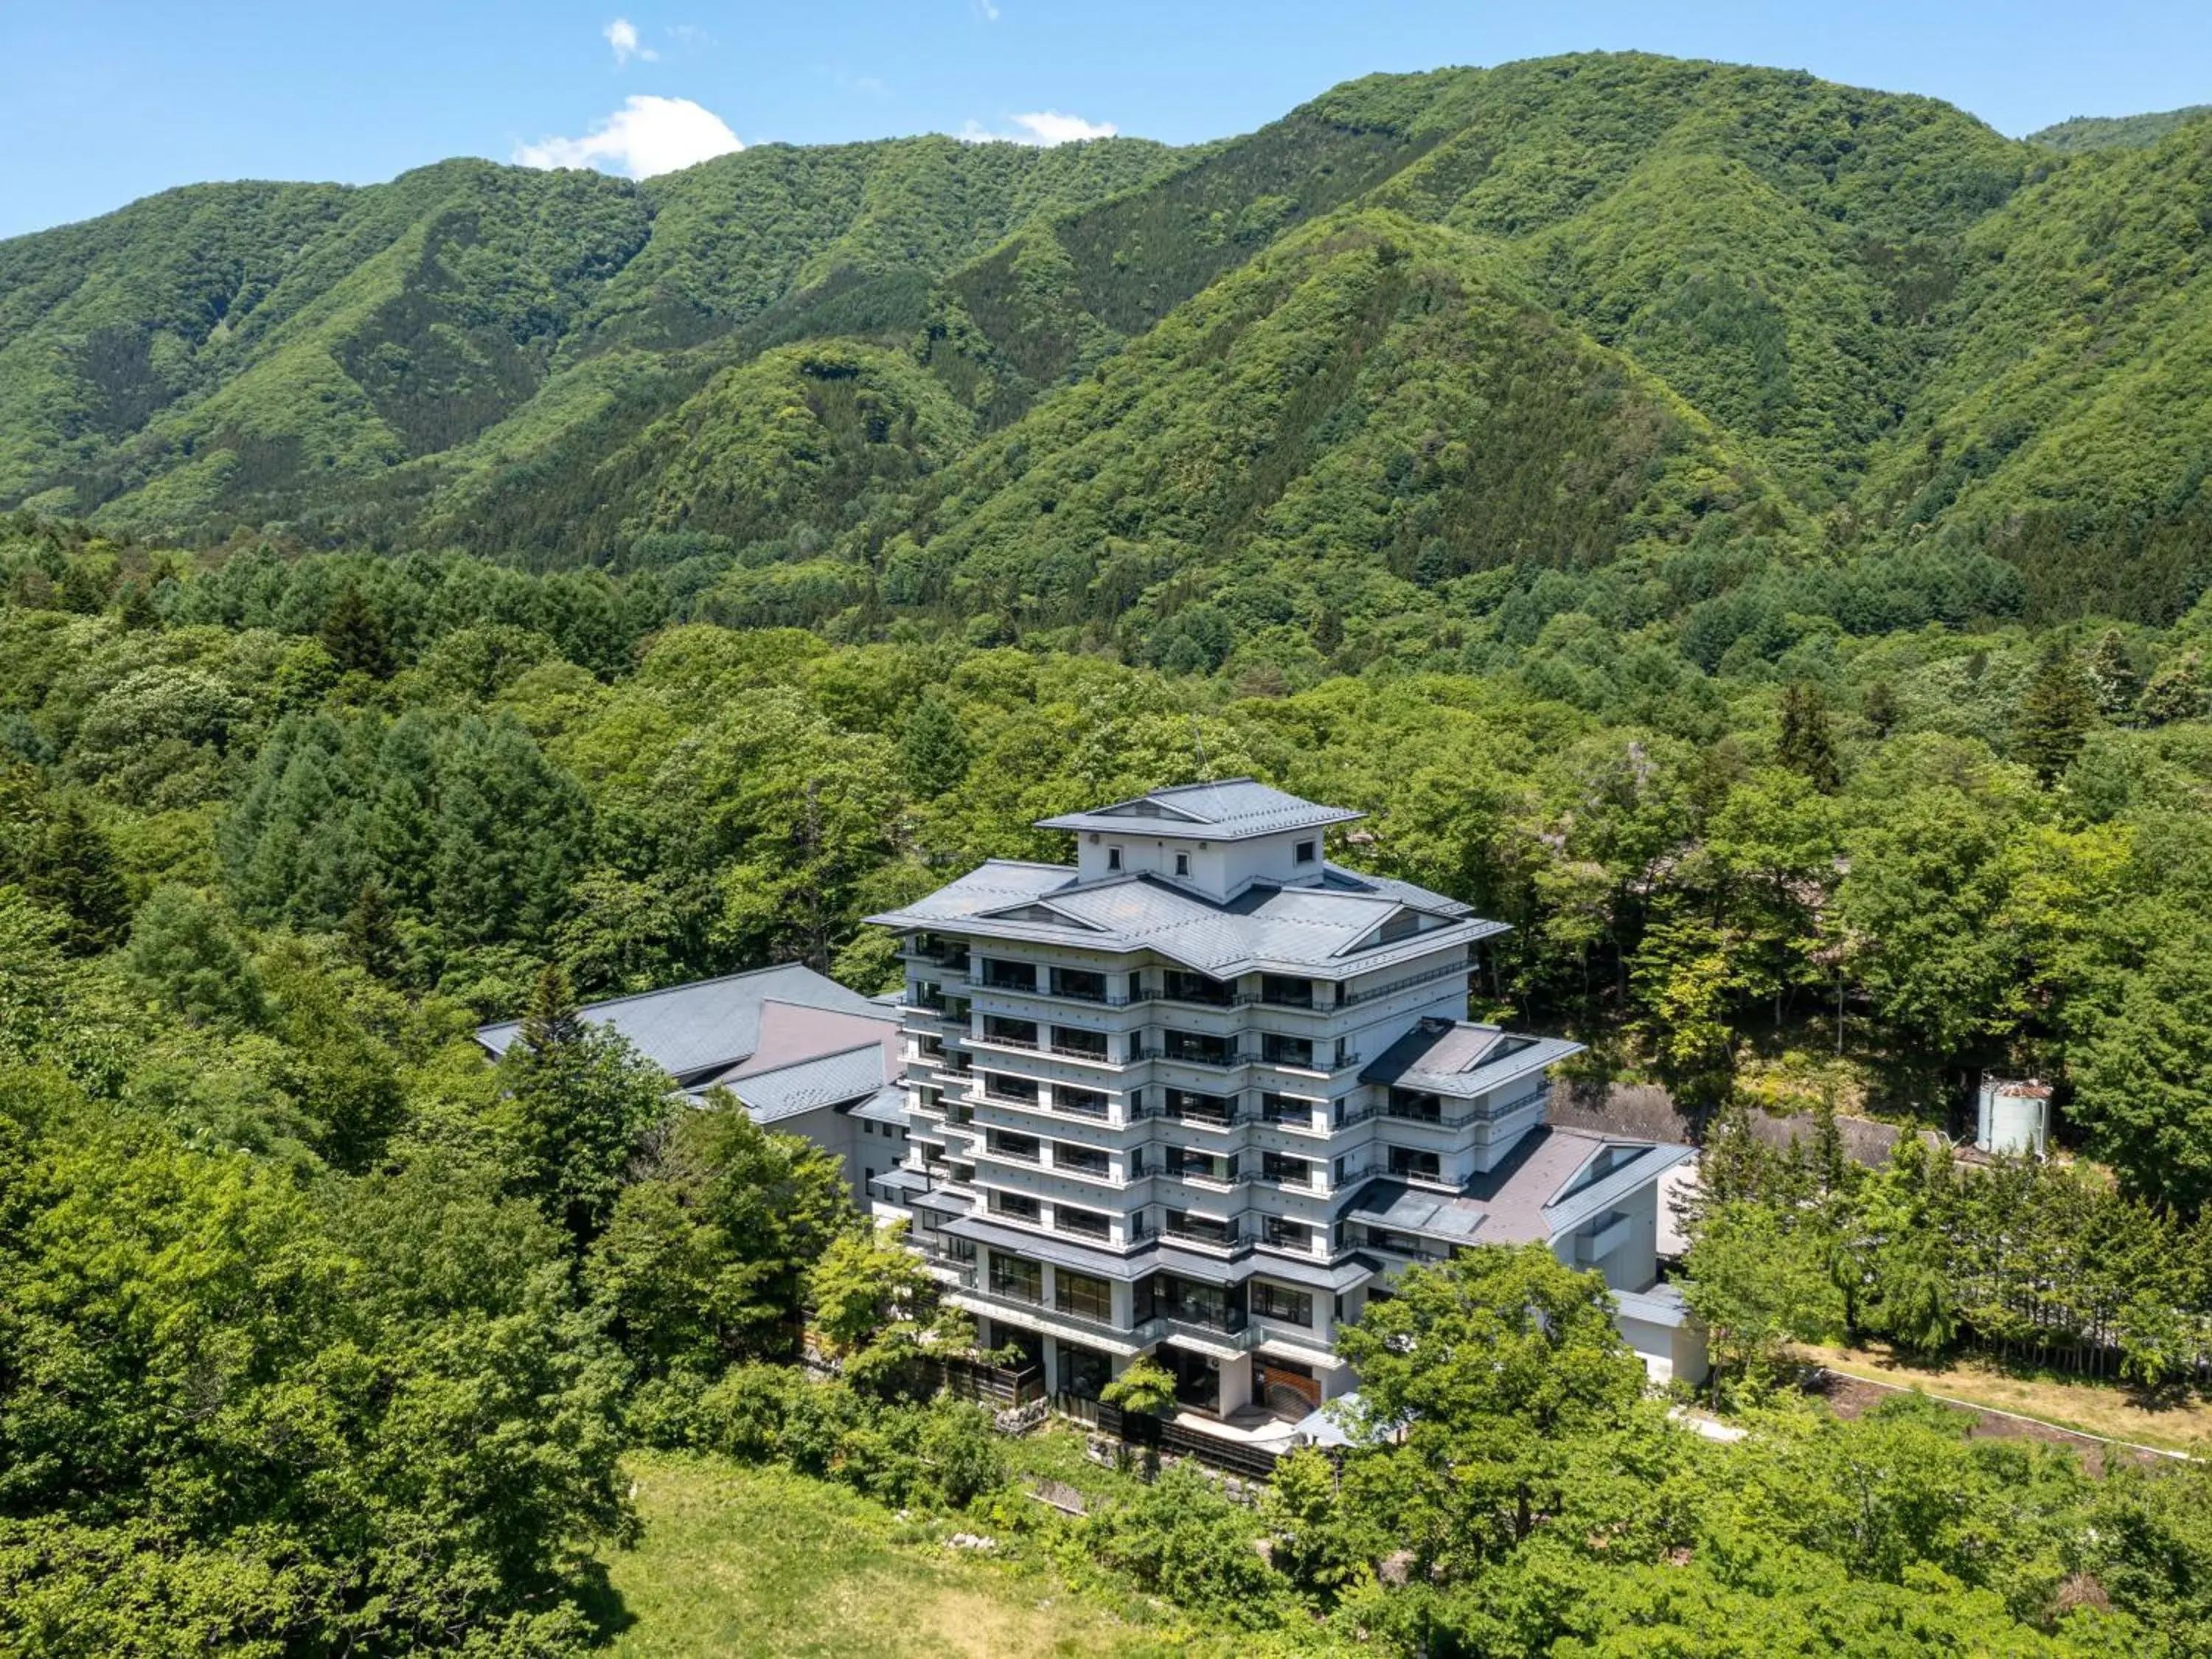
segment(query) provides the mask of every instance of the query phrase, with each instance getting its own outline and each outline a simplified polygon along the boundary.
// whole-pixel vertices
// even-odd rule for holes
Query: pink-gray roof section
[[[1360,1072],[1361,1080],[1455,1098],[1471,1098],[1582,1051],[1583,1045],[1569,1040],[1512,1033],[1488,1024],[1432,1018],[1422,1019]]]
[[[1524,1135],[1498,1166],[1454,1192],[1391,1177],[1373,1181],[1358,1192],[1342,1213],[1346,1218],[1446,1243],[1549,1242],[1570,1231],[1691,1154],[1689,1146],[1628,1140],[1583,1131],[1547,1126]],[[1592,1170],[1593,1160],[1611,1149],[1613,1161]],[[1585,1169],[1591,1169],[1590,1178],[1577,1182]]]
[[[1319,830],[1364,817],[1358,811],[1318,805],[1245,777],[1168,787],[1109,806],[1039,819],[1036,827],[1078,832],[1135,833],[1180,839],[1233,841],[1310,829]]]
[[[802,965],[788,963],[592,1003],[579,1011],[587,1021],[611,1026],[685,1087],[741,1064],[759,1048],[763,1012],[771,1003],[825,1010],[882,1021],[895,1018],[888,1009]],[[477,1040],[494,1055],[501,1055],[520,1033],[520,1021],[507,1021],[480,1027]],[[850,1037],[835,1042],[836,1048],[851,1047]]]

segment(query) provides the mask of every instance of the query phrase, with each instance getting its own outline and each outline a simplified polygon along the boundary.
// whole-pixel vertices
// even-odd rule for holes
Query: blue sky
[[[2212,100],[2212,33],[2196,3],[1863,0],[1847,7],[1548,0],[1547,3],[1152,0],[787,0],[776,6],[710,1],[336,0],[280,5],[185,0],[0,0],[0,58],[10,70],[0,114],[0,236],[92,216],[177,183],[246,177],[374,181],[450,155],[576,161],[639,173],[741,142],[824,142],[924,131],[1059,135],[1101,129],[1183,143],[1250,130],[1335,82],[1369,71],[1498,62],[1563,51],[1631,48],[1805,69],[1832,79],[1948,98],[2013,134],[2077,113],[2118,114]]]

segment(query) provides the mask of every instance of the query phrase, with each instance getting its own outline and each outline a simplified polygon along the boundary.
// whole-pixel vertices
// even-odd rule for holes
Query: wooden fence
[[[1109,1403],[1061,1393],[1054,1396],[1054,1411],[1094,1427],[1128,1446],[1154,1450],[1164,1455],[1185,1456],[1221,1472],[1262,1481],[1273,1478],[1280,1455],[1271,1449],[1224,1435],[1215,1435],[1146,1413],[1125,1412]]]

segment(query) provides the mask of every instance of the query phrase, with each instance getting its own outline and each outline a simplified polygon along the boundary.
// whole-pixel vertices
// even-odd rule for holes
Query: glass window
[[[1054,1224],[1058,1230],[1086,1237],[1103,1239],[1110,1237],[1110,1218],[1106,1215],[1059,1204],[1055,1206]]]
[[[1233,1038],[1228,1036],[1169,1030],[1163,1035],[1165,1056],[1174,1060],[1218,1066],[1230,1066],[1237,1061]]]
[[[991,1195],[991,1208],[994,1213],[1020,1220],[1034,1222],[1040,1218],[1041,1210],[1038,1200],[1025,1194],[994,1191]]]
[[[1281,1184],[1304,1186],[1311,1185],[1313,1167],[1310,1160],[1267,1151],[1262,1156],[1262,1174],[1267,1180]]]
[[[1178,852],[1175,855],[1175,873],[1180,877],[1188,877],[1190,873],[1191,867],[1189,854]]]
[[[1033,1303],[1042,1301],[1042,1268],[1038,1262],[993,1251],[989,1257],[989,1288],[994,1294]]]
[[[1169,1172],[1172,1175],[1226,1184],[1235,1180],[1236,1158],[1170,1146],[1166,1152]]]
[[[1054,1088],[1053,1104],[1055,1109],[1066,1113],[1100,1118],[1105,1117],[1109,1111],[1109,1099],[1104,1092],[1057,1084]]]
[[[1165,1231],[1170,1235],[1215,1244],[1235,1243],[1237,1236],[1234,1224],[1225,1220],[1194,1215],[1183,1211],[1171,1209],[1166,1212]]]
[[[1058,1345],[1060,1390],[1080,1399],[1097,1399],[1112,1376],[1111,1361],[1105,1354],[1064,1343]]]
[[[1250,1285],[1251,1310],[1256,1315],[1284,1322],[1309,1327],[1312,1324],[1312,1297],[1310,1293],[1255,1280]]]
[[[1055,967],[1051,971],[1053,990],[1055,994],[1062,997],[1103,1002],[1107,997],[1106,976],[1102,971]]]
[[[1314,1230],[1310,1225],[1285,1218],[1270,1215],[1264,1218],[1263,1233],[1266,1242],[1275,1248],[1304,1251],[1310,1251]]]
[[[1054,1164],[1055,1168],[1064,1168],[1079,1172],[1104,1176],[1110,1172],[1110,1160],[1107,1152],[1101,1149],[1055,1141],[1054,1150]]]
[[[1433,1182],[1440,1181],[1440,1160],[1436,1152],[1392,1146],[1389,1150],[1389,1170],[1394,1176]]]
[[[1200,1121],[1220,1126],[1231,1122],[1235,1101],[1231,1097],[1180,1089],[1170,1089],[1165,1091],[1166,1110],[1171,1117]]]
[[[1110,872],[1120,872],[1122,868],[1123,850],[1118,847],[1111,847],[1107,849],[1106,860],[1106,867]]]
[[[1035,1164],[1040,1161],[1041,1144],[1038,1138],[1031,1135],[993,1130],[991,1139],[992,1149],[999,1157]]]
[[[1269,1032],[1262,1034],[1262,1055],[1270,1063],[1301,1068],[1311,1068],[1314,1058],[1312,1042],[1307,1038]]]
[[[1294,862],[1299,865],[1310,865],[1317,860],[1317,842],[1310,840],[1296,842],[1294,849]]]
[[[1110,1322],[1113,1316],[1112,1290],[1109,1281],[1062,1269],[1055,1272],[1054,1304],[1058,1311],[1103,1322]]]
[[[1261,994],[1262,1002],[1275,1006],[1310,1008],[1314,1004],[1313,981],[1305,978],[1264,974],[1261,979]]]
[[[993,1097],[1024,1103],[1035,1103],[1038,1097],[1038,1086],[1034,1079],[994,1073],[986,1074],[986,1092]]]
[[[1206,975],[1179,969],[1164,969],[1164,994],[1170,1000],[1228,1006],[1233,997],[1234,986]]]

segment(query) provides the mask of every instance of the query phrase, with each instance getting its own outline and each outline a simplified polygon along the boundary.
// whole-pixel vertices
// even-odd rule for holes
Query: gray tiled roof
[[[764,1004],[778,1002],[881,1018],[890,1018],[888,1010],[799,963],[789,963],[594,1003],[580,1010],[584,1019],[612,1026],[643,1054],[686,1085],[743,1062],[757,1046]],[[495,1055],[502,1054],[519,1033],[520,1021],[484,1025],[477,1039]]]
[[[858,1048],[732,1079],[725,1085],[748,1109],[756,1121],[766,1124],[823,1106],[872,1097],[884,1086],[884,1052],[882,1043],[873,1042]]]
[[[1528,1132],[1498,1166],[1455,1194],[1416,1188],[1397,1178],[1377,1179],[1359,1189],[1344,1212],[1346,1218],[1447,1243],[1550,1242],[1691,1154],[1688,1147],[1629,1141],[1591,1133],[1547,1126]],[[1570,1193],[1569,1183],[1607,1146],[1632,1149],[1635,1155],[1598,1180]]]
[[[857,1104],[852,1109],[852,1116],[878,1122],[906,1127],[908,1116],[904,1091],[895,1083],[884,1083],[873,1097]]]
[[[1430,1092],[1448,1097],[1472,1099],[1510,1079],[1541,1069],[1582,1050],[1582,1044],[1564,1039],[1530,1036],[1473,1022],[1427,1018],[1419,1022],[1360,1072],[1361,1081]]]
[[[1359,811],[1317,805],[1247,778],[1168,787],[1103,808],[1037,820],[1037,827],[1075,831],[1127,832],[1139,830],[1149,835],[1230,841],[1331,825],[1363,817]]]
[[[1503,930],[1503,925],[1476,918],[1465,903],[1415,887],[1328,866],[1322,883],[1296,887],[1257,884],[1223,903],[1159,877],[1133,872],[1085,883],[1068,867],[993,860],[900,910],[869,919],[893,927],[951,930],[982,937],[1068,945],[1118,953],[1148,949],[1212,975],[1277,969],[1344,976],[1475,941]],[[1437,919],[1431,931],[1358,950],[1386,920],[1407,906]]]

